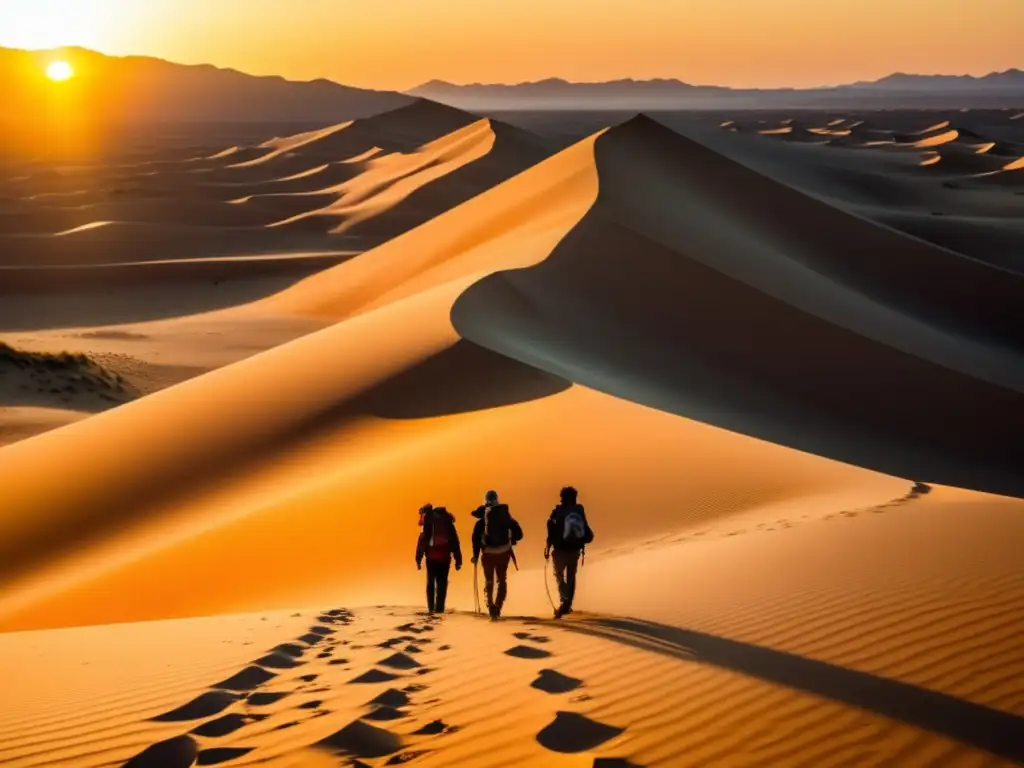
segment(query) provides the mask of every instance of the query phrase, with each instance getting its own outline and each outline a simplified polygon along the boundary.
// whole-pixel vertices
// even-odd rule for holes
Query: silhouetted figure
[[[516,520],[511,516],[507,505],[498,502],[498,493],[492,490],[485,494],[485,504],[473,511],[472,515],[478,519],[473,532],[473,559],[474,565],[481,558],[484,572],[486,600],[489,613],[492,620],[499,618],[507,593],[507,574],[509,563],[514,557],[513,546],[523,538],[522,529]],[[497,579],[497,595],[493,594],[495,581]]]
[[[422,560],[426,558],[427,580],[427,606],[430,613],[444,613],[451,562],[454,557],[456,571],[462,568],[462,553],[453,515],[443,507],[434,507],[427,503],[420,511],[420,524],[422,528],[418,540],[416,554],[417,569],[422,569]]]
[[[587,521],[584,507],[576,502],[578,494],[575,488],[565,486],[560,493],[560,504],[554,508],[547,522],[547,542],[544,555],[545,559],[552,558],[553,566],[561,603],[555,611],[556,619],[571,612],[576,589],[576,578],[581,555],[585,550],[585,546],[593,540],[593,533]]]

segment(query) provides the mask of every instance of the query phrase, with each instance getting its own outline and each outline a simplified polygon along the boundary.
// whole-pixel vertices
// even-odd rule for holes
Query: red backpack
[[[439,514],[435,511],[432,516],[429,528],[424,530],[425,535],[429,532],[429,537],[426,543],[427,557],[433,560],[446,560],[450,555],[450,537],[448,527],[450,523],[445,515]]]

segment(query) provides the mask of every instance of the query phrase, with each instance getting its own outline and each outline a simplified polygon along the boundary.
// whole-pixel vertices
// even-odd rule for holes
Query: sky
[[[980,74],[1024,65],[1024,0],[0,0],[0,46],[38,49],[77,44],[114,55],[143,54],[185,63],[209,63],[257,74],[279,74],[291,79],[327,78],[355,86],[402,90],[435,78],[455,82],[518,82],[555,77],[576,81],[670,77],[693,83],[746,87],[811,86],[874,79],[893,72]]]

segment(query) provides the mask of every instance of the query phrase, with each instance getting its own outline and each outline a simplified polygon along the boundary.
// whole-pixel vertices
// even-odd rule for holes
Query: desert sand
[[[1,319],[8,345],[3,394],[10,444],[0,450],[0,669],[11,693],[0,705],[0,762],[12,765],[669,765],[1010,765],[1024,761],[1024,567],[1024,507],[1019,438],[1024,424],[1023,273],[995,257],[969,253],[864,211],[885,208],[878,200],[826,195],[854,177],[840,159],[872,152],[896,199],[956,199],[1011,221],[1023,198],[975,173],[945,188],[922,162],[960,143],[965,131],[934,118],[924,125],[862,128],[842,122],[715,125],[683,135],[644,115],[601,130],[552,155],[546,141],[496,121],[422,103],[353,123],[209,152],[136,181],[167,191],[168,208],[139,206],[141,220],[84,229],[48,203],[7,202],[46,244],[35,252],[11,229]],[[475,615],[468,512],[494,487],[526,529],[503,620],[491,623]],[[588,550],[575,615],[553,622],[542,525],[565,483],[578,487],[598,538]],[[453,510],[468,562],[452,579],[449,615],[424,616],[414,511],[427,500]],[[109,268],[124,276],[97,289],[61,276]],[[219,222],[214,212],[255,203],[260,216]],[[885,148],[844,145],[858,129]],[[209,232],[185,234],[201,207]],[[132,226],[157,227],[151,240],[124,235]],[[240,230],[224,254],[218,230]]]

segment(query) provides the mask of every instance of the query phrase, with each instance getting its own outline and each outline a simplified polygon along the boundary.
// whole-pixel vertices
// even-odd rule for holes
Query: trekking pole
[[[481,612],[478,583],[478,562],[474,562],[474,599],[475,613],[479,615]]]
[[[553,611],[557,611],[557,610],[552,597],[549,585],[549,573],[548,562],[546,562],[544,568],[544,582],[545,588],[549,602]]]

